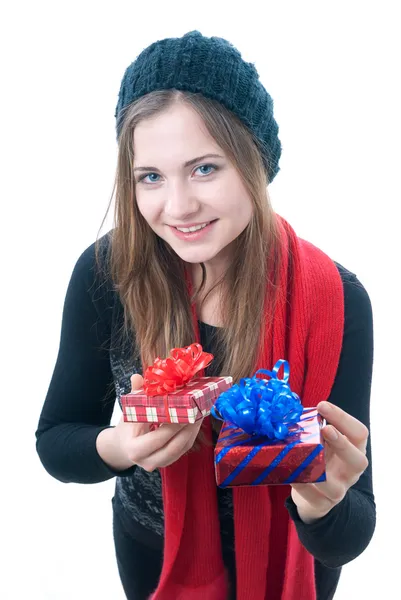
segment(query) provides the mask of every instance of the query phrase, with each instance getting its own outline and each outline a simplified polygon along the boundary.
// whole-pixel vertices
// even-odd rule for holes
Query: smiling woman
[[[45,468],[59,480],[91,483],[117,476],[113,506],[116,555],[122,583],[128,600],[332,600],[343,565],[358,556],[367,547],[376,525],[370,461],[369,410],[373,346],[372,317],[369,297],[355,276],[310,243],[298,237],[292,227],[271,208],[268,187],[278,172],[281,150],[271,97],[260,82],[256,69],[227,41],[191,32],[181,38],[161,40],[146,48],[124,73],[116,112],[118,147],[114,229],[83,252],[76,265],[66,297],[59,356],[37,430],[37,448]],[[231,375],[236,382],[285,358],[291,365],[291,387],[307,407],[317,407],[330,424],[323,428],[327,480],[316,483],[229,489],[216,489],[213,461],[217,425],[210,416],[190,425],[167,423],[150,431],[147,423],[110,423],[114,402],[104,401],[113,385],[121,405],[121,395],[143,386],[142,372],[157,358],[197,341],[217,358],[205,375]]]
[[[120,133],[116,197],[116,228],[111,253],[111,267],[115,280],[122,282],[120,293],[127,301],[126,320],[127,329],[133,328],[141,339],[141,360],[150,365],[156,356],[166,356],[170,348],[178,346],[178,340],[193,340],[192,326],[188,320],[188,296],[182,271],[183,265],[190,272],[198,315],[202,322],[221,327],[217,343],[226,349],[224,369],[236,378],[251,370],[257,356],[265,289],[270,289],[267,299],[267,309],[272,315],[275,299],[275,277],[266,280],[266,272],[274,273],[279,267],[278,233],[276,219],[271,207],[267,188],[268,176],[278,170],[277,160],[272,158],[281,145],[276,137],[266,153],[261,152],[262,143],[235,114],[212,98],[186,90],[153,90],[126,107]],[[223,328],[222,304],[226,306],[227,314],[243,314],[232,327]],[[143,304],[142,289],[157,290],[162,282],[163,295],[150,294],[148,303]],[[193,233],[178,230],[206,224],[205,228]],[[163,335],[159,335],[160,314],[164,314]],[[133,244],[129,250],[119,251],[120,244],[125,248],[128,239]],[[276,126],[273,120],[267,136],[272,136]],[[127,205],[132,206],[132,213],[127,215]],[[135,283],[129,275],[136,272]],[[224,277],[226,285],[218,285]],[[238,286],[237,293],[230,292]]]
[[[196,264],[202,263],[216,275],[220,275],[227,270],[230,259],[228,248],[249,224],[253,213],[252,201],[238,170],[228,157],[223,154],[198,113],[180,97],[176,96],[171,107],[152,119],[141,121],[134,130],[134,165],[148,164],[150,156],[157,169],[151,169],[158,178],[148,182],[149,174],[142,175],[136,186],[135,193],[139,211],[154,232],[168,244],[183,261]],[[196,163],[213,157],[217,165],[201,164]],[[202,157],[186,160],[188,156]]]

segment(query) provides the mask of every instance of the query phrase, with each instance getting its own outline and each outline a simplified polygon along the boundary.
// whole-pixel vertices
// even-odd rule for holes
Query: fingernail
[[[326,413],[329,412],[330,408],[330,404],[326,401],[321,401],[318,406],[318,410],[320,411],[320,410]]]
[[[338,434],[334,427],[330,426],[328,426],[325,431],[325,437],[330,441],[334,441],[338,439]]]

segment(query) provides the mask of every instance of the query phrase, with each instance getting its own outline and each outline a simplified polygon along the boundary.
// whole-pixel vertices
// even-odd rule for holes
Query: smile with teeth
[[[180,227],[176,227],[176,229],[184,233],[188,233],[197,231],[204,228],[211,223],[209,222],[207,222],[200,225],[194,226],[188,228]]]

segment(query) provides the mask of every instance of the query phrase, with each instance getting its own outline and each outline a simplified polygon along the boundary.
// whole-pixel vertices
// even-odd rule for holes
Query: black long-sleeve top
[[[94,483],[116,477],[115,506],[132,537],[158,551],[163,547],[164,521],[160,473],[156,470],[151,474],[136,466],[121,472],[116,472],[103,462],[96,449],[96,437],[105,428],[110,427],[116,396],[129,392],[132,373],[141,371],[141,366],[131,360],[129,351],[132,340],[122,343],[117,333],[121,327],[123,316],[122,306],[109,278],[98,271],[95,261],[95,245],[91,244],[79,258],[72,273],[64,304],[59,352],[36,432],[38,454],[46,470],[61,482]],[[328,600],[333,597],[340,574],[341,566],[357,557],[368,545],[375,527],[375,508],[372,481],[371,442],[369,437],[367,449],[369,466],[342,501],[320,520],[308,525],[301,521],[290,496],[285,504],[295,524],[301,542],[315,558],[316,587],[318,600]],[[345,321],[343,343],[338,370],[329,400],[370,427],[370,395],[373,355],[373,331],[371,303],[367,292],[354,274],[337,264],[343,283],[345,306]],[[218,488],[219,508],[223,548],[226,554],[234,553],[232,490]],[[200,323],[201,342],[205,350],[213,353],[213,327]],[[107,256],[109,237],[107,233],[101,240],[102,256]]]

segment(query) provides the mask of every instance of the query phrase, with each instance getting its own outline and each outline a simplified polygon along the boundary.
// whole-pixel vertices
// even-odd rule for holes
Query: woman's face
[[[184,261],[191,263],[219,263],[221,259],[229,261],[229,246],[249,224],[253,210],[252,202],[235,168],[208,132],[202,120],[195,110],[185,104],[177,103],[160,115],[137,124],[134,134],[134,168],[136,197],[139,210],[154,232],[169,244]]]

